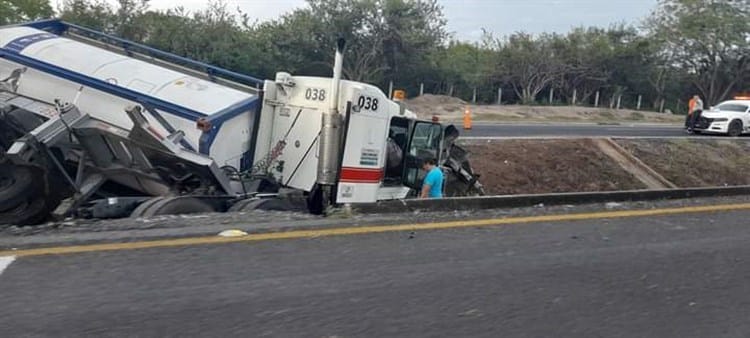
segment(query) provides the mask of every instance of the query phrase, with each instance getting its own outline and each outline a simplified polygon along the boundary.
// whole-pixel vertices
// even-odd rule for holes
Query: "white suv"
[[[703,112],[696,122],[694,127],[694,131],[703,133],[722,134],[726,134],[730,136],[738,136],[744,133],[750,132],[750,99],[736,100],[725,101],[707,111]]]

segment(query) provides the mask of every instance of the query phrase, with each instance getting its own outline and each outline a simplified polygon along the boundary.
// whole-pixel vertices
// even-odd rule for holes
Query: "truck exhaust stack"
[[[343,56],[345,45],[345,40],[341,37],[337,42],[337,46],[333,71],[329,100],[329,110],[322,114],[322,121],[319,148],[319,157],[317,177],[317,182],[320,187],[332,187],[337,183],[338,175],[341,141],[343,133],[342,125],[343,123],[341,114],[339,112],[339,93],[343,64]]]

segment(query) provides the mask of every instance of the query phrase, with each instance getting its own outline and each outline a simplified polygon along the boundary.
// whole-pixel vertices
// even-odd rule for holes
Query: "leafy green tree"
[[[713,104],[725,98],[737,89],[750,70],[750,2],[727,0],[661,0],[658,9],[650,19],[649,26],[654,37],[662,41],[668,50],[674,51],[673,60],[708,101]]]
[[[574,94],[576,102],[588,102],[595,92],[606,86],[610,80],[612,72],[607,64],[612,55],[612,44],[605,29],[597,28],[586,28],[580,27],[574,29],[565,36],[554,36],[553,41],[553,46],[555,53],[567,67],[566,71],[561,73],[558,81],[555,85],[559,88],[559,92],[566,97],[567,101],[572,103]]]
[[[441,9],[435,0],[424,1],[410,0],[308,0],[308,7],[295,10],[273,21],[253,26],[252,33],[263,50],[273,56],[278,69],[301,74],[329,76],[333,58],[333,49],[338,36],[347,39],[347,55],[344,71],[347,78],[367,82],[383,84],[391,79],[399,84],[409,84],[416,86],[418,82],[434,72],[431,55],[437,51],[446,36]]]
[[[104,0],[64,0],[60,10],[60,17],[65,21],[80,25],[89,28],[102,31],[111,32],[113,27],[112,26],[113,18],[115,14],[114,10],[110,4]]]
[[[52,17],[54,12],[50,4],[49,0],[2,0],[0,3],[0,25],[4,25],[29,21]]]
[[[552,84],[566,71],[569,65],[564,64],[554,51],[553,42],[556,38],[556,35],[543,34],[536,38],[529,34],[523,33],[516,33],[507,38],[507,40],[498,42],[500,46],[499,50],[501,63],[499,67],[504,80],[512,86],[516,94],[524,104],[534,103],[538,95],[546,88]]]
[[[430,64],[435,70],[429,79],[441,93],[454,94],[467,99],[472,96],[473,89],[477,88],[480,96],[490,97],[494,99],[492,85],[496,72],[496,65],[494,61],[497,56],[496,51],[482,44],[463,42],[453,40],[447,46],[432,54],[433,59]],[[482,92],[483,88],[489,88],[489,92]],[[450,92],[453,87],[453,93]]]

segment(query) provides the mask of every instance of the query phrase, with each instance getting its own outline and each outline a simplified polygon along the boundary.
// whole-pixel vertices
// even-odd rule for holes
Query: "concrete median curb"
[[[525,207],[539,205],[556,205],[616,202],[635,201],[649,201],[667,199],[672,199],[750,195],[750,186],[733,186],[729,187],[687,188],[656,190],[639,190],[596,192],[508,195],[435,199],[430,200],[424,199],[393,200],[367,204],[352,205],[353,212],[364,214],[389,213],[398,213],[406,211],[418,211],[423,212],[438,211],[494,209],[514,207]]]

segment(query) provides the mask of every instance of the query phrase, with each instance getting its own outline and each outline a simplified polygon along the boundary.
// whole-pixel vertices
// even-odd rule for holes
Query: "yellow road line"
[[[571,221],[599,219],[656,216],[697,213],[746,210],[750,210],[750,203],[656,209],[615,211],[571,214],[503,218],[410,224],[351,227],[347,227],[313,230],[296,230],[284,232],[253,234],[241,237],[224,237],[212,236],[133,242],[67,246],[16,250],[0,251],[0,256],[12,256],[21,257],[80,253],[167,247],[231,243],[287,239],[311,238],[325,236],[339,236],[391,232],[491,226],[513,224]]]

